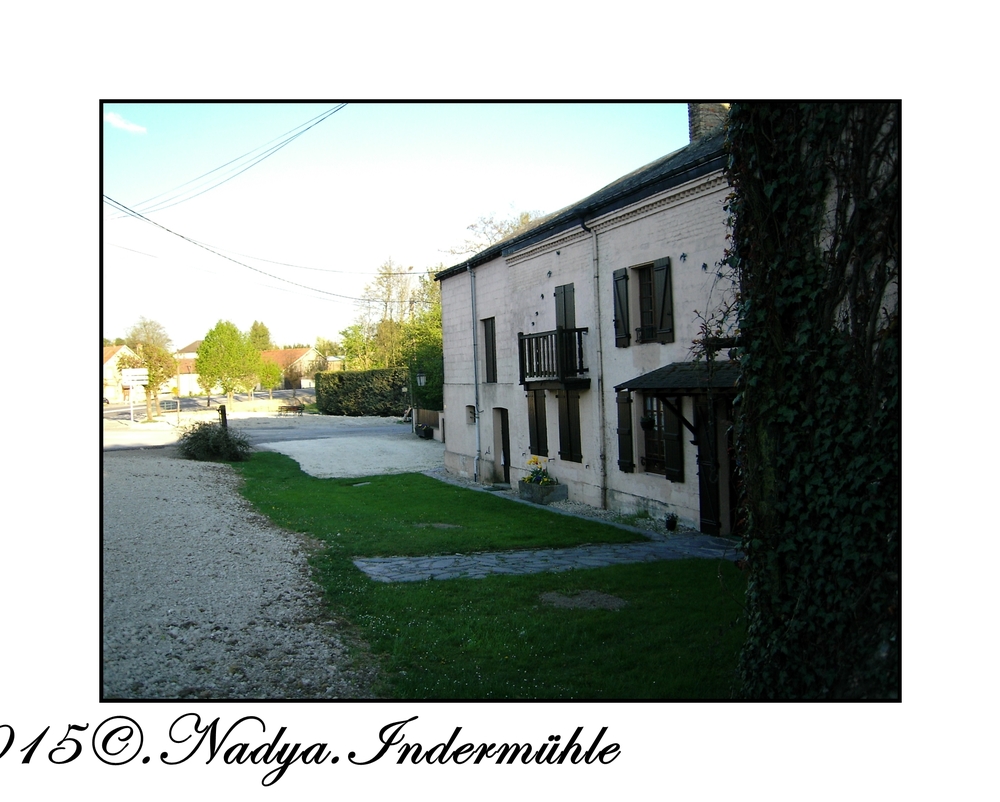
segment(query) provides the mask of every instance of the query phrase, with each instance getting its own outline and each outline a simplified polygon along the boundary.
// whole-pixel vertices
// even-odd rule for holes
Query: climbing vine
[[[742,534],[748,572],[748,636],[740,661],[741,695],[753,698],[895,698],[900,689],[900,236],[900,108],[896,103],[820,104],[733,104],[728,125],[727,157],[732,235],[726,262],[736,282],[737,357],[741,367],[737,444],[742,494]]]

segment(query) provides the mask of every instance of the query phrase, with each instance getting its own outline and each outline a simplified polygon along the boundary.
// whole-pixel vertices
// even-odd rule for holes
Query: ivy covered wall
[[[728,125],[728,176],[733,189],[729,204],[733,230],[728,262],[738,281],[737,313],[741,378],[737,446],[743,492],[743,543],[748,565],[748,637],[740,661],[741,694],[753,698],[897,698],[900,690],[900,446],[900,104],[780,104],[733,104]]]

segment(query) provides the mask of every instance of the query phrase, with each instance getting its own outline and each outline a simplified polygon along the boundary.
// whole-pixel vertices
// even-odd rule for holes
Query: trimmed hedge
[[[406,368],[390,368],[385,369],[362,371],[326,372],[316,374],[316,390],[317,408],[321,414],[351,416],[401,416],[409,405]]]

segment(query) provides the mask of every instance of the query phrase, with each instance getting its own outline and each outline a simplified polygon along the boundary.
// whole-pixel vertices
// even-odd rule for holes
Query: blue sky
[[[412,104],[348,104],[257,165],[195,198],[146,215],[175,235],[104,205],[102,300],[104,337],[119,337],[142,316],[163,323],[177,348],[202,337],[221,318],[247,329],[255,319],[267,324],[276,343],[313,342],[318,335],[334,339],[358,314],[355,301],[380,265],[387,261],[419,271],[461,260],[446,251],[464,241],[468,224],[487,214],[503,217],[522,210],[550,213],[587,195],[628,172],[687,144],[687,113],[685,104],[642,103]],[[103,194],[137,211],[155,208],[145,200],[197,191],[225,176],[232,167],[186,183],[277,139],[340,104],[330,103],[139,104],[106,102],[103,107]],[[175,234],[204,243],[247,265],[240,265],[191,244]]]

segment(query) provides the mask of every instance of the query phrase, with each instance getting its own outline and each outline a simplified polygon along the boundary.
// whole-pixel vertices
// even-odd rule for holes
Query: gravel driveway
[[[238,493],[238,478],[230,466],[182,460],[175,445],[162,448],[106,450],[103,455],[103,698],[305,699],[368,698],[375,671],[360,644],[351,653],[362,655],[357,663],[348,658],[344,640],[351,636],[346,624],[322,616],[325,609],[305,560],[310,543],[301,536],[276,528]],[[312,416],[291,419],[247,414],[230,423],[258,440],[260,448],[281,452],[297,460],[304,471],[315,476],[359,476],[419,470],[460,485],[472,484],[443,472],[443,444],[414,437],[407,427],[388,427],[386,418],[359,419]],[[550,507],[572,514],[615,521],[615,514],[565,500]],[[313,431],[315,439],[273,440],[294,425],[300,436]],[[642,522],[659,530],[663,522]]]
[[[102,681],[104,698],[316,699],[365,698],[374,674],[371,666],[350,661],[345,650],[346,625],[323,616],[324,606],[308,573],[305,539],[275,527],[238,494],[238,478],[228,466],[182,460],[175,446],[166,448],[103,453],[103,650]]]

